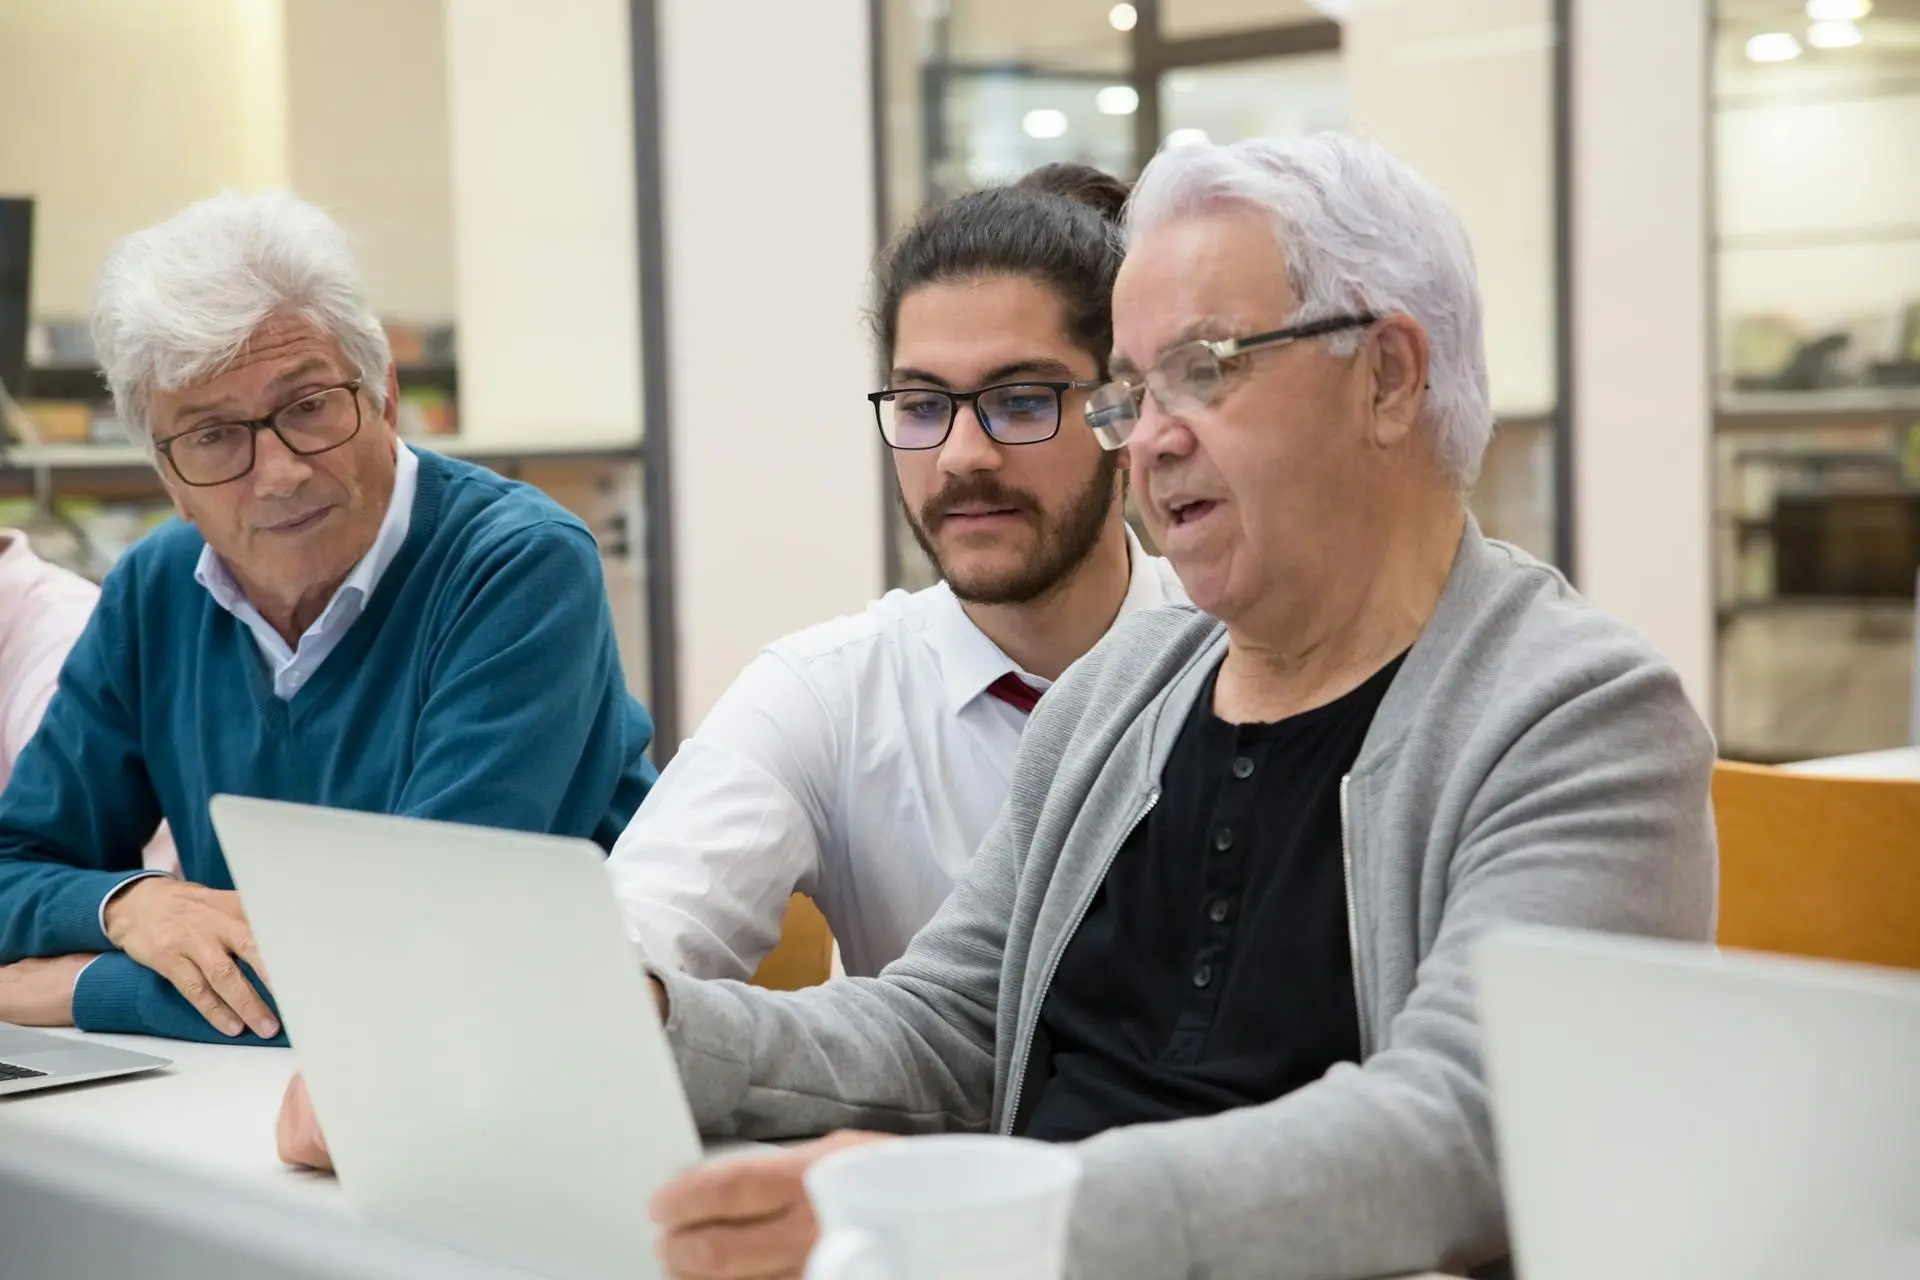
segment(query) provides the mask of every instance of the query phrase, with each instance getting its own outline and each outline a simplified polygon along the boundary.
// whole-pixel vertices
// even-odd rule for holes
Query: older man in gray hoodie
[[[1475,269],[1463,227],[1434,188],[1374,146],[1326,138],[1164,150],[1144,172],[1129,208],[1129,251],[1115,291],[1114,377],[1087,408],[1103,445],[1126,449],[1139,506],[1198,609],[1152,610],[1125,620],[1042,699],[1019,752],[1007,806],[948,903],[883,974],[789,994],[657,975],[688,1099],[709,1134],[775,1138],[835,1130],[990,1130],[1077,1142],[1086,1173],[1075,1206],[1069,1266],[1076,1277],[1360,1277],[1497,1264],[1507,1247],[1467,950],[1488,925],[1527,921],[1695,940],[1710,937],[1715,875],[1708,788],[1714,747],[1673,672],[1642,640],[1590,608],[1555,571],[1481,535],[1464,504],[1492,426]],[[799,1173],[840,1138],[768,1159],[739,1159],[696,1170],[655,1199],[667,1269],[680,1276],[791,1275],[816,1232]]]

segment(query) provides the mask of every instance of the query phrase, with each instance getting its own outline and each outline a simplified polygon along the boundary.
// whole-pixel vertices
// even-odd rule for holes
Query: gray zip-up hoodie
[[[1074,1277],[1338,1278],[1477,1267],[1504,1257],[1507,1242],[1468,963],[1469,940],[1494,922],[1526,921],[1701,941],[1711,938],[1717,878],[1708,789],[1715,747],[1672,672],[1637,636],[1593,610],[1553,571],[1468,525],[1444,596],[1383,701],[1342,791],[1345,864],[1363,1059],[1271,1103],[1199,1119],[1118,1129],[1080,1144],[1086,1174],[1075,1207],[1070,1264]],[[1227,637],[1218,621],[1186,607],[1130,616],[1053,688],[1034,715],[1017,758],[1008,803],[948,903],[882,975],[785,994],[661,973],[670,997],[669,1033],[694,1115],[709,1135],[771,1138],[851,1127],[911,1132],[1010,1128],[1027,1088],[1034,1027],[1055,968],[1121,844],[1157,801],[1162,766]]]

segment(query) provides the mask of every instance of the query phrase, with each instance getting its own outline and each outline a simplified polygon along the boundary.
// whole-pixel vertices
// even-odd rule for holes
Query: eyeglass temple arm
[[[1346,329],[1365,327],[1376,323],[1379,317],[1371,312],[1333,317],[1238,339],[1229,339],[1207,344],[1218,358],[1228,358],[1259,346],[1286,341],[1300,340]]]

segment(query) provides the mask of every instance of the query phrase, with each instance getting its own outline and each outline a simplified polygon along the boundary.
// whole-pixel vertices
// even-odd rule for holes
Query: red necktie
[[[1034,689],[1014,673],[1008,672],[994,681],[986,690],[991,695],[1012,706],[1024,714],[1030,714],[1041,698],[1041,692]]]

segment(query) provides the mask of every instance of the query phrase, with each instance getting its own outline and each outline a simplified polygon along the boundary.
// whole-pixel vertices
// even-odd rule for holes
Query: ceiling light
[[[1041,139],[1057,138],[1065,135],[1068,129],[1068,118],[1065,113],[1056,109],[1042,108],[1028,111],[1022,121],[1023,131],[1032,138]]]
[[[1174,129],[1166,136],[1166,145],[1170,147],[1179,147],[1208,144],[1211,140],[1204,129],[1191,127]]]
[[[1115,30],[1123,32],[1131,31],[1136,26],[1138,19],[1137,9],[1131,3],[1118,3],[1111,8],[1108,15],[1108,21]]]
[[[1853,21],[1817,21],[1808,28],[1807,43],[1818,49],[1839,49],[1860,45],[1863,38],[1860,27]]]
[[[1805,9],[1807,17],[1814,22],[1852,22],[1860,20],[1872,12],[1873,6],[1870,0],[1806,0]]]
[[[1129,85],[1112,85],[1100,89],[1096,96],[1096,106],[1099,112],[1107,115],[1118,116],[1134,114],[1138,107],[1139,99],[1137,91]]]
[[[1787,61],[1799,56],[1803,48],[1796,36],[1786,32],[1771,32],[1752,36],[1745,45],[1745,55],[1749,60],[1759,63],[1774,63]]]

